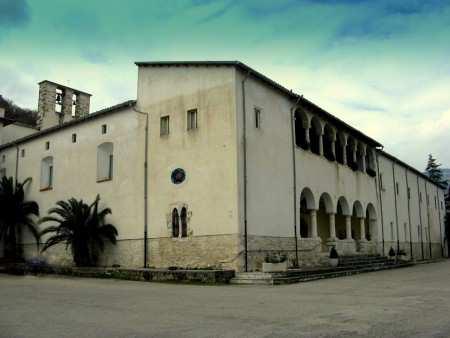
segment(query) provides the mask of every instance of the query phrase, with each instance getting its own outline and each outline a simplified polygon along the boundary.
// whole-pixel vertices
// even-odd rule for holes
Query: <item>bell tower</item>
[[[46,80],[39,83],[38,121],[38,125],[41,130],[58,125],[60,125],[73,119],[79,118],[90,113],[89,112],[90,100],[91,94],[80,91],[51,81]]]

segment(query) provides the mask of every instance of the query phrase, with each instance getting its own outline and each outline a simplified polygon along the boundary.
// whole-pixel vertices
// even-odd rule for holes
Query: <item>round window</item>
[[[180,184],[181,183],[185,180],[186,176],[186,174],[184,170],[180,168],[178,168],[172,171],[171,177],[172,183],[176,184]]]

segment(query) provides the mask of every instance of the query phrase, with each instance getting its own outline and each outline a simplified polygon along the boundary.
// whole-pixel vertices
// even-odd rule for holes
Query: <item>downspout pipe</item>
[[[444,249],[442,235],[442,226],[441,221],[442,223],[441,217],[440,206],[441,204],[438,187],[436,187],[436,191],[437,195],[436,200],[437,198],[437,203],[439,222],[440,238],[441,254],[443,258],[444,256]]]
[[[413,261],[414,258],[413,252],[412,235],[411,214],[410,205],[410,190],[408,180],[408,173],[406,167],[405,169],[405,175],[407,188],[406,193],[407,191],[407,197],[408,217],[409,227],[410,247],[410,256]]]
[[[248,236],[247,213],[247,156],[246,123],[246,97],[245,84],[248,78],[249,78],[250,72],[247,72],[244,78],[241,83],[242,87],[242,99],[243,121],[243,172],[244,178],[243,186],[244,202],[243,200],[244,206],[244,256],[245,272],[248,272]]]
[[[431,237],[430,220],[429,201],[429,197],[427,187],[427,183],[425,180],[426,203],[427,201],[427,217],[428,233],[429,251],[430,255],[430,259],[432,259],[432,250]]]
[[[392,171],[394,187],[394,201],[396,221],[396,227],[397,247],[397,257],[398,255],[400,250],[399,231],[398,216],[397,197],[397,184],[395,176],[395,165],[393,161],[392,164]]]
[[[132,109],[137,113],[145,116],[145,142],[144,147],[145,151],[144,158],[144,262],[143,267],[146,268],[148,267],[148,207],[148,150],[149,128],[149,112],[140,111],[134,107]]]
[[[300,95],[291,109],[291,114],[290,118],[291,130],[292,152],[292,161],[293,175],[292,173],[293,181],[293,206],[294,214],[293,223],[294,227],[295,247],[295,264],[297,268],[299,266],[298,247],[298,237],[296,221],[297,219],[297,200],[296,177],[296,167],[295,144],[295,127],[294,125],[296,108],[301,99]]]
[[[424,255],[423,238],[422,223],[422,219],[421,206],[422,202],[420,198],[420,189],[419,182],[419,178],[417,175],[417,184],[418,196],[419,208],[419,212],[420,226],[419,224],[420,236],[421,246],[422,260],[424,260]]]
[[[378,192],[380,204],[381,222],[382,242],[382,251],[383,257],[385,254],[385,249],[384,230],[384,224],[383,207],[382,196],[381,192],[382,188],[380,177],[379,162],[379,155],[377,151],[376,156],[377,165],[378,181]]]

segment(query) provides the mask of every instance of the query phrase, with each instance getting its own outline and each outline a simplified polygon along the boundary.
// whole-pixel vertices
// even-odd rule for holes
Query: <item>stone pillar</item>
[[[316,238],[318,237],[317,224],[317,214],[316,210],[310,210],[311,226],[311,238]]]
[[[319,155],[322,156],[323,156],[324,152],[323,151],[323,134],[324,136],[323,128],[319,133],[319,140],[318,138],[319,144]]]
[[[336,145],[336,133],[334,132],[331,136],[331,152],[333,156],[334,159],[336,159],[336,153],[335,149]]]
[[[346,232],[346,239],[352,239],[351,228],[351,216],[347,215],[345,216]]]
[[[365,220],[364,218],[360,218],[360,237],[361,237],[360,239],[364,241],[366,240],[365,225]]]
[[[334,213],[330,213],[329,216],[329,224],[330,230],[329,228],[330,234],[330,240],[335,240],[336,236],[335,221],[335,215]]]
[[[341,140],[343,149],[342,148],[343,154],[343,164],[346,165],[347,163],[347,154],[346,150],[347,144],[347,137],[344,133]]]
[[[366,172],[367,165],[366,160],[366,146],[362,144],[361,147],[362,164],[362,169],[361,167],[362,172]]]

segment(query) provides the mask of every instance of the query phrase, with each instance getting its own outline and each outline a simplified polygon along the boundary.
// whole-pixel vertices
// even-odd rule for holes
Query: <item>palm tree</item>
[[[117,230],[113,225],[105,222],[105,217],[111,213],[111,208],[105,208],[99,212],[98,207],[100,199],[98,194],[95,200],[90,206],[82,201],[72,198],[67,201],[58,201],[56,207],[49,210],[49,216],[43,217],[40,222],[55,222],[57,225],[50,226],[41,232],[41,236],[48,234],[53,234],[44,244],[42,252],[57,244],[65,243],[66,249],[70,246],[75,264],[77,266],[95,266],[98,261],[99,253],[104,250],[104,239],[109,240],[112,244],[116,244]]]
[[[13,177],[3,177],[0,182],[0,239],[4,241],[5,245],[5,257],[9,259],[16,260],[22,258],[23,250],[18,243],[21,239],[22,229],[27,229],[34,237],[39,248],[39,233],[35,226],[34,217],[39,217],[39,207],[37,203],[33,201],[25,201],[24,187],[32,180],[28,177],[23,183],[14,182]]]

